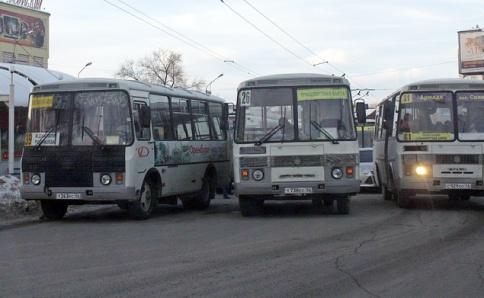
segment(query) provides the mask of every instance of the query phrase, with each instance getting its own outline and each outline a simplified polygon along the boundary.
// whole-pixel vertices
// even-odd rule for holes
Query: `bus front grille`
[[[439,155],[435,155],[435,163],[438,164],[479,164],[479,155],[462,154],[456,155],[443,154]]]
[[[93,187],[93,173],[84,171],[72,170],[50,170],[45,172],[45,186],[48,187]]]
[[[324,157],[320,155],[305,155],[301,156],[273,156],[271,162],[271,167],[312,167],[323,166]]]

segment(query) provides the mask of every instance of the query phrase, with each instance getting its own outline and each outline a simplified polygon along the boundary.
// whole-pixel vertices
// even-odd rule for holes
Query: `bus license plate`
[[[79,193],[56,193],[56,199],[65,200],[79,200],[81,198],[81,194]]]
[[[471,189],[472,187],[473,186],[469,183],[448,183],[446,184],[445,185],[445,189]]]
[[[299,188],[285,188],[285,194],[309,194],[313,193],[313,189],[310,187],[301,187]]]

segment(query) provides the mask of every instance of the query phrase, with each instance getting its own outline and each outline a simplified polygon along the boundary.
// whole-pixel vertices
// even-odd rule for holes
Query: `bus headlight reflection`
[[[332,177],[335,179],[341,179],[343,177],[344,173],[342,169],[340,168],[333,168],[331,172]]]
[[[39,185],[41,183],[41,179],[40,175],[36,174],[34,174],[33,176],[32,174],[31,181],[33,185]]]
[[[100,181],[102,185],[106,186],[110,184],[111,184],[112,180],[111,176],[108,174],[103,174],[101,177]]]
[[[258,169],[254,171],[253,170],[252,176],[254,180],[259,181],[263,180],[264,178],[264,174],[263,170],[259,169]]]
[[[415,169],[415,173],[419,176],[424,176],[428,175],[428,171],[427,167],[422,165],[418,165]]]

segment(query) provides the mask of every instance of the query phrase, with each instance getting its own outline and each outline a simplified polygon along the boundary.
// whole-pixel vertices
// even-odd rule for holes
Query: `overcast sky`
[[[50,25],[50,68],[76,75],[85,63],[92,61],[93,65],[83,72],[83,77],[113,77],[120,65],[127,59],[137,59],[159,48],[177,51],[183,55],[184,66],[189,78],[205,79],[209,81],[223,72],[224,76],[213,84],[213,93],[231,101],[235,99],[236,87],[241,81],[260,75],[279,73],[312,72],[341,74],[346,73],[354,88],[370,88],[383,89],[370,94],[370,102],[379,99],[405,84],[417,80],[440,77],[457,77],[457,31],[469,29],[478,24],[484,26],[484,0],[410,0],[402,1],[278,0],[247,0],[321,58],[329,60],[336,69],[328,65],[313,67],[309,64],[320,62],[318,58],[283,34],[242,0],[224,0],[227,4],[255,24],[268,35],[293,53],[289,53],[245,22],[219,0],[186,0],[182,1],[122,0],[153,18],[201,44],[227,59],[232,60],[251,70],[253,74],[238,70],[232,65],[214,57],[206,52],[195,49],[150,26],[101,0],[66,1],[62,0],[44,0],[44,9],[51,14]],[[118,0],[109,0],[109,2],[122,6]]]

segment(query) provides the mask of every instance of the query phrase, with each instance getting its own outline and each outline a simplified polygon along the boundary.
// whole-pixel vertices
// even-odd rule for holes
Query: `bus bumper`
[[[414,193],[448,194],[452,194],[456,193],[461,194],[480,195],[484,195],[484,185],[482,178],[427,178],[417,179],[413,178],[409,179],[400,179],[399,188],[404,191]]]
[[[262,196],[266,199],[271,199],[270,197],[275,200],[294,199],[311,199],[312,197],[326,194],[353,195],[360,191],[360,180],[341,180],[343,181],[319,182],[301,182],[293,183],[295,182],[277,183],[267,183],[245,182],[235,183],[236,195]],[[288,191],[294,189],[310,189],[311,192],[300,194],[288,193]]]
[[[114,186],[110,187],[94,187],[90,188],[68,187],[59,187],[46,189],[45,191],[32,186],[23,186],[21,189],[21,195],[23,199],[28,200],[69,200],[83,202],[103,202],[126,201],[134,201],[137,197],[135,187]]]

